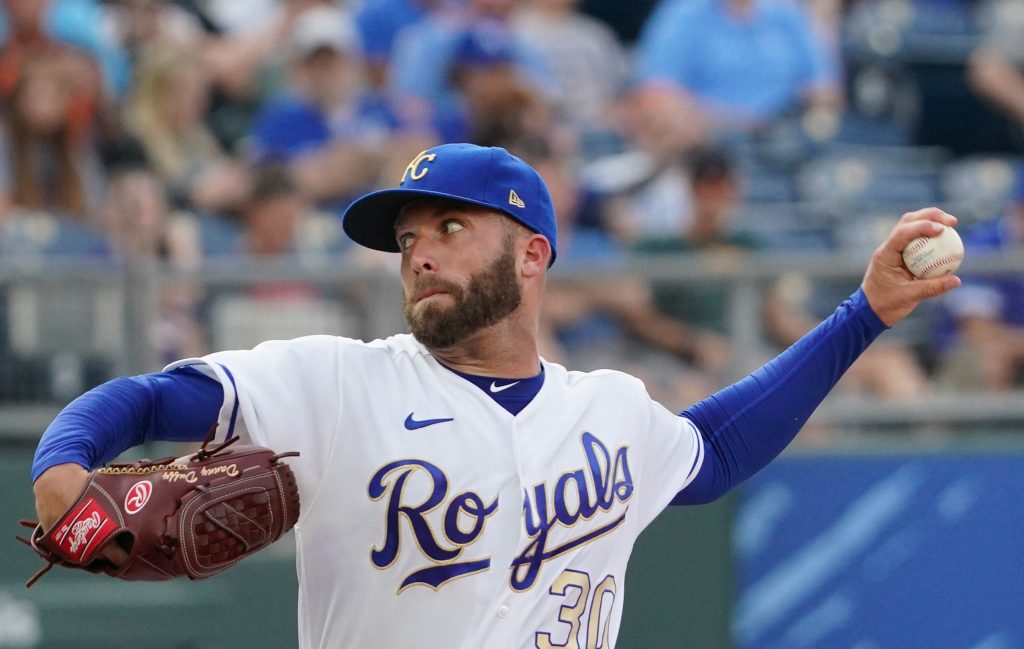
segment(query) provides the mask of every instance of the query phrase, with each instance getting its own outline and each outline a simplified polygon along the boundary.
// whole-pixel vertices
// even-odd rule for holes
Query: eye
[[[400,249],[405,250],[409,248],[412,244],[414,240],[414,236],[411,232],[407,232],[398,235],[397,240]]]
[[[453,220],[447,220],[442,225],[442,229],[445,234],[453,234],[463,229],[463,225],[457,221]]]

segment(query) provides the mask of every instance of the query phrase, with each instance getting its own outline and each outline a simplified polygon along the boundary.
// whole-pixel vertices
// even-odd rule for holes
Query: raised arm
[[[901,252],[915,237],[936,235],[941,229],[938,224],[955,226],[956,218],[937,209],[930,208],[904,215],[873,255],[860,289],[837,309],[835,313],[780,355],[747,377],[694,405],[680,414],[695,423],[700,432],[705,449],[703,464],[693,482],[676,496],[671,504],[682,505],[710,502],[766,466],[791,442],[806,421],[847,369],[877,336],[906,316],[923,300],[941,295],[959,286],[961,281],[953,275],[926,280],[916,280],[903,265]]]

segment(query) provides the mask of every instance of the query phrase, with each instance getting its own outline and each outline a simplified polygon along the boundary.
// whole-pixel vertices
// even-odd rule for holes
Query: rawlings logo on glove
[[[130,580],[164,580],[183,575],[198,580],[220,572],[273,542],[294,526],[299,516],[298,490],[291,469],[279,459],[299,453],[276,453],[263,447],[238,445],[228,448],[239,438],[233,438],[210,451],[204,446],[193,456],[113,465],[93,471],[82,494],[48,531],[35,522],[22,520],[21,524],[34,529],[29,539],[18,537],[49,563],[25,583],[29,587],[56,564]],[[103,553],[111,543],[122,549],[129,558],[116,566]]]

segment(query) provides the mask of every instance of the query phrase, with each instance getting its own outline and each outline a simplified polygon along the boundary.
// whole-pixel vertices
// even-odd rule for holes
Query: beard
[[[411,332],[420,343],[431,349],[446,349],[462,343],[481,330],[498,322],[514,311],[521,304],[522,292],[516,280],[515,259],[511,249],[506,249],[503,254],[488,267],[471,277],[466,288],[440,278],[423,276],[417,279],[411,294],[415,295],[426,289],[437,289],[447,292],[454,299],[454,305],[446,306],[434,303],[425,305],[417,311],[409,296],[405,298],[404,313]]]

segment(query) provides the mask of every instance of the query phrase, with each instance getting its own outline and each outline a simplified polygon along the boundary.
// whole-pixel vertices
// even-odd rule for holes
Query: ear
[[[545,273],[548,267],[552,252],[550,244],[544,236],[537,234],[533,234],[527,238],[521,259],[523,263],[521,272],[524,278],[532,278]]]

